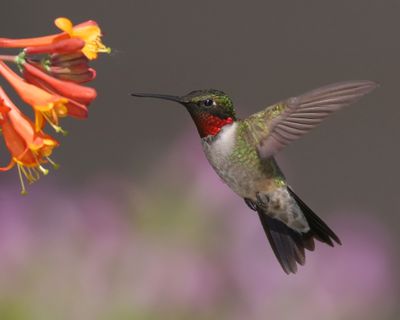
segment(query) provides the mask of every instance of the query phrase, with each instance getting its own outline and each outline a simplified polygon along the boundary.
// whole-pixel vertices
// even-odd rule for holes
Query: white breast
[[[219,167],[221,163],[225,161],[230,154],[234,146],[235,142],[236,132],[238,124],[234,123],[231,125],[227,125],[223,127],[221,131],[214,140],[205,142],[203,142],[203,147],[207,157],[211,163],[215,167]]]
[[[218,175],[234,192],[243,197],[247,197],[251,188],[249,184],[252,180],[248,178],[248,171],[238,167],[240,165],[232,159],[231,155],[235,147],[236,141],[236,131],[238,128],[238,123],[234,123],[231,125],[224,126],[220,133],[213,139],[203,139],[202,142],[204,152],[210,163]]]
[[[232,125],[228,125],[223,127],[221,131],[218,135],[216,141],[214,141],[212,148],[216,151],[218,151],[222,156],[226,156],[229,155],[234,145],[236,136],[235,134],[237,127],[238,123],[233,123]]]

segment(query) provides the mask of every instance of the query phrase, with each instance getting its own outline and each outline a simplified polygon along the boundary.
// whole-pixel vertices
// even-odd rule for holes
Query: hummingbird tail
[[[291,195],[298,205],[305,216],[308,223],[310,227],[310,231],[306,234],[310,234],[312,237],[333,247],[335,242],[340,245],[342,244],[338,236],[329,228],[327,224],[312,211],[293,191],[289,186],[288,189],[290,195]]]
[[[340,240],[337,236],[310,208],[288,187],[288,191],[303,213],[308,223],[310,228],[308,232],[304,233],[295,230],[289,227],[283,222],[269,216],[264,207],[249,199],[244,199],[247,205],[258,213],[264,230],[275,255],[286,274],[297,273],[297,263],[301,265],[305,265],[305,249],[312,251],[315,249],[314,238],[333,247],[335,242],[341,244]]]

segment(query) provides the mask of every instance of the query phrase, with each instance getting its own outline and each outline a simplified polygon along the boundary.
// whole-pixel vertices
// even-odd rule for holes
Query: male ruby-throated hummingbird
[[[231,98],[221,91],[212,89],[194,91],[184,96],[177,96],[154,94],[131,94],[137,97],[147,97],[163,99],[178,102],[188,110],[197,127],[206,157],[220,178],[237,194],[244,199],[247,205],[259,215],[262,225],[275,254],[284,271],[288,274],[297,272],[297,264],[305,265],[305,249],[314,250],[314,238],[331,246],[341,243],[338,237],[292,190],[274,159],[274,155],[291,142],[297,139],[317,125],[333,112],[354,102],[377,87],[376,83],[369,81],[348,81],[325,86],[296,97],[290,98],[274,104],[242,120],[237,118]]]

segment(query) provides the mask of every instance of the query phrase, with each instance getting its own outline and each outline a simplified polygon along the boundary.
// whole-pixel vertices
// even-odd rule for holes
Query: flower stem
[[[15,55],[0,55],[0,60],[11,62],[16,62],[17,56]]]

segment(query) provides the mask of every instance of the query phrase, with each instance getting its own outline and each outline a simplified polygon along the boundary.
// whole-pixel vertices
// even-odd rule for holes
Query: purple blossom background
[[[314,253],[307,253],[307,263],[293,276],[284,274],[273,255],[256,215],[218,179],[206,162],[199,147],[193,147],[191,133],[175,143],[154,165],[153,170],[136,185],[127,179],[108,175],[99,175],[78,188],[73,189],[57,184],[56,178],[45,179],[31,188],[28,196],[22,198],[16,191],[19,187],[12,181],[1,182],[0,245],[0,319],[184,319],[188,318],[253,319],[359,319],[395,319],[398,311],[398,256],[395,237],[373,212],[350,211],[345,208],[322,214],[342,238],[343,246],[331,248],[319,243]]]

